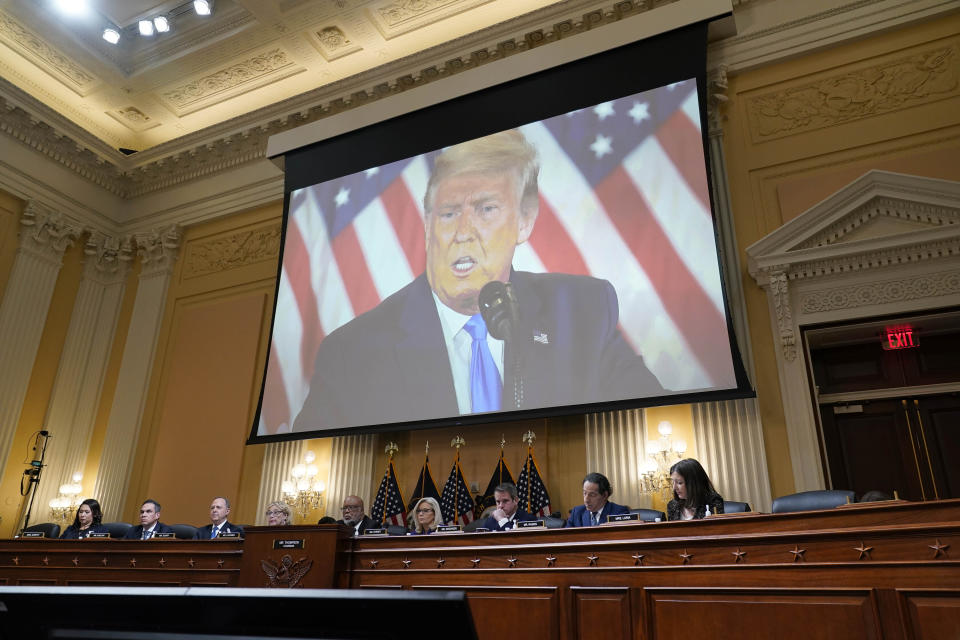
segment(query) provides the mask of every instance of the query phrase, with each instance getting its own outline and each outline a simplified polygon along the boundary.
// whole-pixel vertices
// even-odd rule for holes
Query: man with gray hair
[[[618,330],[619,307],[615,290],[608,281],[585,276],[518,271],[513,268],[514,252],[532,235],[539,212],[537,151],[519,130],[509,130],[448,147],[437,156],[424,196],[426,266],[423,274],[372,309],[333,331],[319,345],[308,397],[294,424],[293,431],[399,422],[488,412],[590,403],[659,395],[665,390]],[[490,283],[508,283],[515,302],[510,343],[490,334],[480,310],[479,291]]]
[[[533,521],[537,518],[524,510],[519,508],[518,493],[516,486],[512,483],[502,483],[494,489],[494,496],[497,507],[480,527],[496,531],[502,531],[514,529],[517,522]]]
[[[218,496],[212,500],[209,511],[211,524],[198,528],[197,532],[193,539],[213,539],[225,533],[237,533],[243,537],[243,529],[235,524],[230,523],[227,518],[230,512],[230,503],[227,498]]]

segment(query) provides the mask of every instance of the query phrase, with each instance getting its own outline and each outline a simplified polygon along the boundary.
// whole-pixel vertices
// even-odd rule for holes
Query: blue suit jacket
[[[574,508],[566,524],[567,527],[593,526],[591,520],[591,516],[584,505],[580,505]],[[599,522],[603,523],[607,522],[607,516],[614,514],[624,514],[629,512],[628,507],[616,504],[608,501],[605,505],[600,514]]]
[[[213,524],[212,523],[201,527],[198,527],[194,539],[199,540],[209,540]],[[225,521],[220,530],[221,533],[226,532],[238,532],[242,538],[244,533],[242,528],[228,521]]]
[[[452,373],[433,296],[423,273],[410,284],[330,334],[319,346],[308,397],[292,428],[296,431],[455,417],[459,415]],[[618,331],[618,306],[616,294],[610,282],[590,277],[559,274],[537,274],[514,271],[510,277],[521,308],[515,347],[523,361],[524,408],[594,403],[657,395],[664,389]],[[503,410],[514,410],[512,367],[507,367],[504,383]]]

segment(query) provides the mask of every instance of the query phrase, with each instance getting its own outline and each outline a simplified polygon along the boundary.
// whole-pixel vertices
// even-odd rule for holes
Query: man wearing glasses
[[[344,498],[342,506],[342,519],[337,521],[338,524],[342,524],[353,527],[355,536],[363,535],[364,531],[368,528],[376,527],[376,523],[364,513],[364,503],[360,497],[353,495],[349,495]]]

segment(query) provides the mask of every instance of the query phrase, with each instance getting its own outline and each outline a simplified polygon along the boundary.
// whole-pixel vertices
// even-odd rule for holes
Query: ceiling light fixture
[[[112,44],[117,44],[120,39],[120,33],[116,29],[110,28],[104,28],[102,35],[103,39]]]
[[[87,0],[56,0],[56,7],[61,12],[70,15],[85,15],[89,10],[89,4]]]
[[[139,32],[142,36],[152,36],[154,33],[154,27],[153,23],[149,20],[141,20],[138,22]]]
[[[210,15],[212,11],[213,1],[211,0],[194,0],[193,4],[195,12],[199,15],[205,16]]]
[[[153,19],[153,23],[158,33],[165,33],[170,31],[170,25],[168,19],[164,16],[158,16]]]

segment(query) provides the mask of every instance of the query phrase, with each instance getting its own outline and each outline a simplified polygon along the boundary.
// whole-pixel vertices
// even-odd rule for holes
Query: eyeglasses
[[[415,510],[417,511],[415,512],[419,514],[424,513],[432,513],[435,511],[431,508],[423,508]]]
[[[361,509],[361,507],[357,505],[344,505],[341,510],[343,512],[359,510]]]
[[[268,516],[277,516],[284,515],[284,512],[275,510],[271,510],[266,512],[267,517]]]

